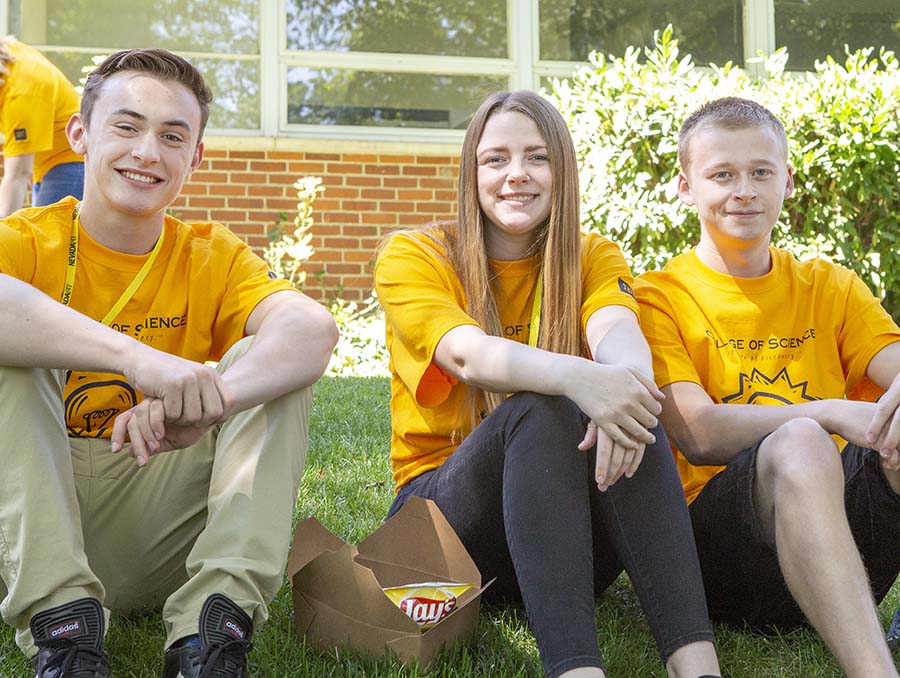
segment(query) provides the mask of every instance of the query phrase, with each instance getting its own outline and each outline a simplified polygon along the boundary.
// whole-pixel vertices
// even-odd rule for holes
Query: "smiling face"
[[[478,200],[485,219],[485,237],[488,256],[499,259],[512,260],[526,256],[537,237],[539,227],[546,222],[550,214],[553,183],[553,177],[547,145],[534,122],[522,113],[508,111],[496,114],[487,121],[476,150]]]
[[[793,173],[787,163],[786,150],[774,132],[767,127],[757,126],[734,129],[727,129],[710,124],[695,131],[690,142],[689,163],[679,177],[679,196],[684,203],[697,209],[701,225],[701,244],[712,244],[723,258],[730,252],[745,251],[752,248],[768,248],[771,232],[781,212],[783,202],[793,191]]]
[[[67,130],[73,150],[85,156],[85,209],[89,204],[94,212],[101,210],[107,215],[136,218],[163,215],[166,208],[177,198],[186,179],[202,159],[202,144],[198,144],[201,122],[200,106],[194,94],[182,84],[126,70],[113,76],[104,83],[92,111],[89,123],[86,127],[80,114],[72,117]]]

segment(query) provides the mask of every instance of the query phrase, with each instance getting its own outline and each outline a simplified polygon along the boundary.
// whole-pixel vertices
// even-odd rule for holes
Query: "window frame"
[[[233,54],[183,51],[178,53],[189,59],[259,61],[259,128],[210,128],[207,134],[219,136],[253,136],[329,140],[420,143],[425,144],[460,144],[465,133],[460,130],[430,128],[299,124],[288,122],[288,69],[292,67],[337,68],[424,74],[506,76],[510,89],[538,89],[542,79],[550,77],[570,77],[587,62],[540,60],[539,55],[539,0],[506,0],[508,23],[508,58],[444,56],[398,53],[307,51],[287,49],[287,0],[258,0],[259,50],[254,54]],[[774,0],[743,0],[744,68],[754,76],[764,76],[764,64],[759,52],[770,54],[776,45]],[[36,48],[47,53],[66,52],[95,54],[114,50],[35,44]],[[10,0],[0,0],[0,29],[8,33],[10,18]]]

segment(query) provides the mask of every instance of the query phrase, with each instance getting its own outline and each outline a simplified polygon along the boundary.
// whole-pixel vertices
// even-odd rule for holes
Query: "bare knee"
[[[777,429],[760,445],[757,463],[757,482],[769,485],[776,494],[782,491],[793,497],[819,493],[839,481],[842,487],[843,471],[838,448],[828,432],[812,419],[798,418],[785,423]]]

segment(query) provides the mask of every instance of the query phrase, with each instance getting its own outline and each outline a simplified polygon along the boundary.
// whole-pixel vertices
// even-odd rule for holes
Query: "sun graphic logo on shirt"
[[[743,372],[740,373],[739,390],[735,393],[722,398],[722,403],[768,405],[785,404],[792,404],[803,401],[813,401],[821,399],[806,393],[808,381],[794,384],[791,380],[786,368],[781,369],[772,379],[759,370],[754,368],[749,375]]]

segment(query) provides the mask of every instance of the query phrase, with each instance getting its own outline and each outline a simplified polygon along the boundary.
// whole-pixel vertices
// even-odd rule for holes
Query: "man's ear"
[[[79,155],[85,156],[86,152],[85,136],[86,134],[86,127],[80,113],[74,113],[66,125],[66,134],[70,145],[73,151]]]
[[[794,182],[793,173],[793,169],[789,164],[787,167],[787,180],[785,188],[784,199],[788,198],[793,194],[795,186]]]
[[[679,197],[685,205],[693,207],[694,205],[694,201],[688,179],[683,172],[680,172],[677,181],[677,188]]]
[[[202,160],[204,151],[204,146],[202,142],[199,142],[196,147],[192,159],[190,167],[190,173],[196,170],[200,164]]]

